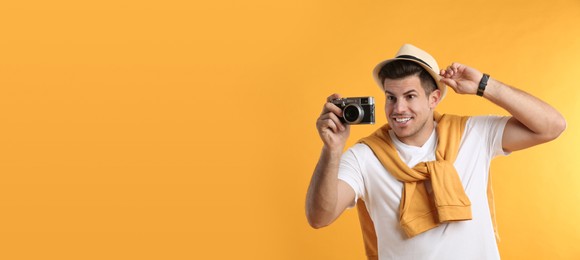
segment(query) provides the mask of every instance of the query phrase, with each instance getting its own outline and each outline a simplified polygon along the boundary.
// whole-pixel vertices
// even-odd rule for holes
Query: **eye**
[[[417,96],[414,94],[410,94],[406,96],[408,98],[406,99],[412,100],[410,99],[415,99]]]
[[[388,96],[386,97],[387,101],[391,102],[395,102],[396,100],[397,99],[393,96]]]

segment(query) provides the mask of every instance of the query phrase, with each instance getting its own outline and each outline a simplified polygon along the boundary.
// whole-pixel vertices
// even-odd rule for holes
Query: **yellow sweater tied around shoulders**
[[[435,112],[434,119],[437,123],[436,132],[438,136],[438,141],[435,154],[436,160],[417,164],[413,168],[409,168],[400,158],[388,132],[390,127],[386,124],[369,136],[358,141],[369,146],[386,170],[398,180],[404,183],[399,211],[399,222],[406,235],[410,238],[436,227],[441,223],[453,221],[472,220],[471,203],[465,192],[458,174],[453,164],[457,156],[461,140],[468,117],[464,117],[452,115],[441,115]],[[359,200],[357,204],[366,252],[368,259],[378,259],[377,239],[373,223],[363,201]],[[495,219],[491,178],[488,181],[488,197],[496,239],[499,239]],[[431,180],[432,194],[427,191],[426,180]]]

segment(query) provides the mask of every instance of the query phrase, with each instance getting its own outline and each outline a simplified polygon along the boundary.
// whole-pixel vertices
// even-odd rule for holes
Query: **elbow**
[[[567,123],[564,117],[560,115],[553,123],[552,130],[549,137],[548,138],[550,141],[555,139],[559,137],[565,130],[567,127]]]
[[[323,221],[325,220],[321,217],[307,210],[306,215],[308,222],[311,227],[315,229],[319,229],[328,226],[330,223],[327,221]]]
[[[561,115],[558,126],[559,128],[558,127],[558,132],[556,137],[560,136],[564,131],[567,127],[567,123],[564,117],[562,116]]]
[[[325,227],[329,225],[330,224],[319,221],[313,220],[309,218],[308,221],[310,226],[315,229],[320,229]]]
[[[548,123],[548,129],[544,132],[538,136],[541,143],[549,142],[556,139],[557,138],[564,132],[567,126],[566,120],[565,120],[561,115],[556,118],[555,117],[549,125]]]

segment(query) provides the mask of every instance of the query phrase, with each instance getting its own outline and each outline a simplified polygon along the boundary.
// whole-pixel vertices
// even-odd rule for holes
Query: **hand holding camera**
[[[317,121],[317,128],[320,136],[325,145],[326,146],[337,151],[341,152],[350,134],[350,124],[374,124],[374,98],[370,97],[344,98],[337,94],[334,94],[328,97],[321,114]]]

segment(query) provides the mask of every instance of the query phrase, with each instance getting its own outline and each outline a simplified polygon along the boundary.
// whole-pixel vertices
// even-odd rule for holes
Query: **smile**
[[[411,121],[411,117],[406,117],[408,118],[395,118],[395,121],[399,123],[405,123],[409,121],[410,119]]]

